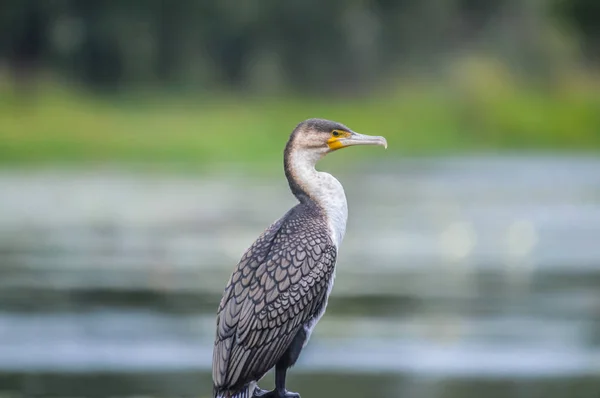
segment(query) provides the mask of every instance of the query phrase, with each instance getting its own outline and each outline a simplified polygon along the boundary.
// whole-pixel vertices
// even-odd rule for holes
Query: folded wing
[[[329,237],[324,219],[307,211],[295,212],[293,208],[287,215],[273,225],[247,250],[231,277],[218,310],[217,331],[213,356],[213,382],[218,389],[236,389],[251,381],[259,379],[271,368],[284,353],[301,327],[318,314],[327,299],[328,287],[333,274],[337,252]]]

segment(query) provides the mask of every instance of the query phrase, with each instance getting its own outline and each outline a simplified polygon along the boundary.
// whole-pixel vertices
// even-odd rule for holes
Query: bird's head
[[[317,160],[330,152],[338,150],[346,147],[360,145],[377,145],[387,147],[387,142],[385,138],[380,136],[370,136],[357,133],[340,123],[323,119],[309,119],[299,124],[294,130],[290,138],[287,150],[294,150],[309,155]]]

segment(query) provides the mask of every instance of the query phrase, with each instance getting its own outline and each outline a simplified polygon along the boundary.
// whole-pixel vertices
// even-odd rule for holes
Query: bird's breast
[[[340,182],[328,173],[321,173],[321,196],[319,199],[320,206],[324,209],[331,238],[338,249],[345,235],[348,212],[347,201],[343,187]]]

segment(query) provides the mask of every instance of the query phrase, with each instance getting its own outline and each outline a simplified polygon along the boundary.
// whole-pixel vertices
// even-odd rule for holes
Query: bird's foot
[[[265,398],[274,396],[271,394],[275,392],[262,389],[261,388],[257,386],[258,387],[255,387],[253,394],[253,398],[259,398],[257,397]]]
[[[294,392],[290,392],[286,390],[271,390],[273,391],[264,390],[258,387],[256,387],[253,394],[253,398],[301,398],[299,394]]]

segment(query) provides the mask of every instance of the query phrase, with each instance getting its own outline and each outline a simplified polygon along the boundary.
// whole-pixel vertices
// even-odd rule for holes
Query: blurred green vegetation
[[[282,149],[289,134],[298,122],[311,117],[322,117],[340,121],[359,132],[387,136],[389,144],[388,152],[350,150],[352,157],[442,154],[452,152],[511,150],[564,150],[597,151],[600,147],[600,83],[588,76],[569,76],[567,82],[558,82],[551,88],[527,87],[513,80],[494,63],[474,62],[449,79],[452,83],[436,84],[426,81],[400,81],[391,89],[363,97],[320,97],[236,95],[178,95],[159,93],[142,93],[102,97],[62,86],[44,84],[32,98],[16,96],[6,85],[0,92],[0,161],[3,165],[53,163],[70,164],[93,163],[115,163],[169,165],[186,168],[206,167],[216,163],[245,164],[268,168],[280,164]]]
[[[285,2],[248,2],[185,0],[133,0],[128,2],[9,0],[0,15],[0,165],[68,164],[72,165],[118,163],[189,169],[246,165],[280,172],[281,152],[288,135],[297,123],[312,116],[337,120],[360,132],[387,136],[390,150],[351,150],[327,163],[342,164],[351,158],[375,156],[432,155],[453,152],[512,150],[562,150],[595,151],[600,148],[600,88],[596,0],[489,1],[461,0],[386,1],[380,0],[318,3],[314,0]]]
[[[597,21],[599,3],[595,0],[545,0],[531,1],[509,0],[357,0],[337,1],[299,0],[287,1],[177,0],[82,1],[74,0],[4,0],[0,14],[0,67],[4,60],[16,76],[25,79],[39,69],[48,69],[90,88],[105,91],[147,86],[208,88],[220,90],[265,91],[291,89],[306,93],[355,92],[369,89],[384,77],[395,77],[411,71],[437,73],[450,60],[472,51],[486,50],[505,60],[516,69],[536,79],[547,78],[567,63],[583,63],[596,68],[600,65],[600,32]],[[567,52],[561,41],[571,42]]]

